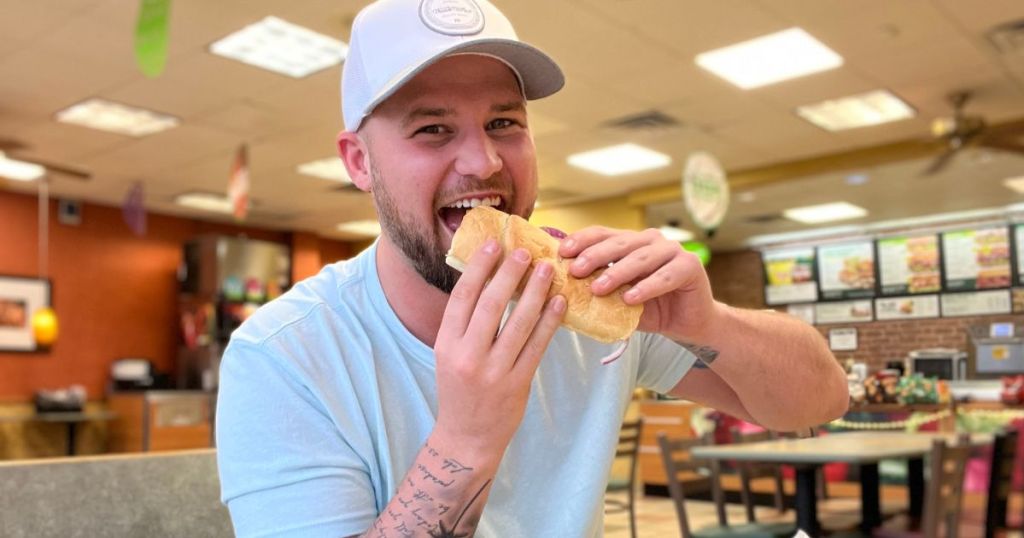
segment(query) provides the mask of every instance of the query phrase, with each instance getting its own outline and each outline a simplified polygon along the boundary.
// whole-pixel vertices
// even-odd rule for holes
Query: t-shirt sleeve
[[[217,451],[222,500],[229,510],[236,535],[240,537],[343,537],[362,533],[371,526],[376,517],[375,496],[367,463],[346,441],[302,376],[286,361],[272,355],[258,345],[242,340],[233,340],[226,350],[221,364],[216,423]]]
[[[663,394],[668,393],[694,365],[697,359],[695,355],[678,344],[667,338],[658,334],[646,333],[639,333],[639,341],[641,345],[637,381],[638,386]]]

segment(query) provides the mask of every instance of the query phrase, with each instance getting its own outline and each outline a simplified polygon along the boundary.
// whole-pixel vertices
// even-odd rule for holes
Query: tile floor
[[[681,536],[675,510],[670,499],[662,497],[643,496],[638,498],[637,507],[637,522],[638,538],[671,538]],[[714,504],[710,502],[688,501],[686,507],[691,529],[696,529],[717,524]],[[626,512],[608,513],[605,518],[605,538],[630,538],[629,518]],[[730,522],[741,522],[746,521],[745,513],[741,505],[731,503],[726,510]]]
[[[676,538],[681,536],[674,508],[670,499],[656,496],[639,496],[637,504],[637,520],[638,538]],[[701,501],[687,501],[687,513],[692,530],[717,524],[714,503]],[[618,512],[605,515],[605,538],[630,538],[629,518],[627,512]],[[980,537],[981,533],[976,522],[972,524],[969,512],[972,507],[977,508],[983,505],[984,497],[975,495],[965,501],[964,525],[961,529],[961,536],[968,538]],[[729,521],[738,523],[746,521],[744,510],[740,504],[729,504],[727,510]],[[1018,513],[1022,510],[1019,497],[1011,500],[1010,513]],[[758,508],[759,519],[764,519],[775,511],[770,508]],[[1024,533],[1014,531],[1004,534],[1008,538],[1024,538]]]

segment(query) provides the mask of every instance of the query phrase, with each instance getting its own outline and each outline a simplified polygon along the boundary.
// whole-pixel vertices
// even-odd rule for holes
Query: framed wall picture
[[[26,277],[0,275],[0,352],[32,352],[37,350],[31,324],[32,314],[41,307],[50,306],[51,292],[49,280]]]

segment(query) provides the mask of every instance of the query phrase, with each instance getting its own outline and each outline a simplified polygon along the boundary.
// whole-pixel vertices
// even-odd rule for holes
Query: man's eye
[[[420,133],[436,135],[437,134],[443,134],[445,131],[444,127],[440,125],[429,125],[417,129],[416,134],[420,134]]]
[[[511,127],[517,124],[516,122],[510,119],[506,118],[498,119],[492,121],[490,125],[490,129],[503,129]]]

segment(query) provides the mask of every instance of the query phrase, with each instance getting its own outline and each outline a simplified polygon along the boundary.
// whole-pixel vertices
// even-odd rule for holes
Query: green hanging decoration
[[[141,0],[140,10],[135,33],[135,54],[137,65],[146,76],[154,78],[160,75],[164,69],[167,55],[168,39],[170,0]]]
[[[682,248],[697,255],[702,265],[706,267],[711,258],[711,252],[707,245],[698,241],[688,241],[681,243]]]

